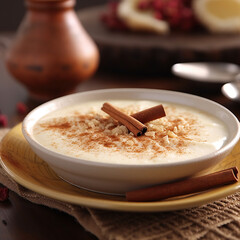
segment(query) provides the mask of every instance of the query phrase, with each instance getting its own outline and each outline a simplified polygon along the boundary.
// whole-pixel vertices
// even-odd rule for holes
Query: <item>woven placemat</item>
[[[16,182],[0,167],[0,182],[11,190],[15,192],[22,197],[34,203],[54,208],[67,213],[75,218],[85,229],[93,234],[101,240],[148,240],[171,239],[177,240],[180,239],[231,239],[236,240],[240,239],[240,192],[209,204],[194,208],[177,211],[152,213],[134,213],[100,210],[78,206],[53,199],[44,196],[29,190],[20,185]],[[8,129],[0,129],[0,138],[7,133]]]

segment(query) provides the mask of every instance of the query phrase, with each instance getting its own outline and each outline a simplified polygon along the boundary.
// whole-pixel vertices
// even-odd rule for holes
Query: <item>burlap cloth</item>
[[[146,213],[136,213],[120,212],[100,210],[83,207],[55,200],[44,196],[29,190],[16,183],[0,166],[0,183],[1,183],[24,198],[36,204],[39,204],[65,212],[71,215],[88,231],[92,233],[101,240],[139,240],[182,239],[231,239],[240,240],[240,192],[218,201],[195,208],[170,212]],[[0,139],[8,130],[3,128],[0,132]]]

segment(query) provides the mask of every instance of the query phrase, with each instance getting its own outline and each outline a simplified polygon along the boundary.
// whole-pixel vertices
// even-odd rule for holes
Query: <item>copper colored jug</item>
[[[7,67],[10,73],[29,90],[31,96],[40,99],[45,100],[65,95],[74,91],[79,83],[89,78],[96,70],[98,66],[99,58],[98,50],[95,44],[83,28],[73,8],[75,4],[75,0],[26,0],[27,11],[28,10],[17,32],[15,40],[7,53],[6,60]]]

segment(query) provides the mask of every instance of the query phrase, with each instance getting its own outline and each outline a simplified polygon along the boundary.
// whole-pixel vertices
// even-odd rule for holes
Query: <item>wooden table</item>
[[[33,204],[21,198],[13,192],[10,192],[9,200],[0,204],[0,240],[29,240],[64,239],[84,239],[88,240],[97,238],[87,232],[76,222],[74,218],[66,214],[46,207]],[[154,77],[122,75],[102,73],[99,71],[96,75],[79,86],[78,91],[82,91],[107,88],[128,87],[150,88],[174,90],[190,93],[206,97],[222,104],[228,108],[240,119],[240,110],[239,103],[232,102],[224,97],[220,91],[220,86],[211,87],[207,86],[194,85],[172,76],[156,76]],[[24,118],[16,112],[16,104],[19,102],[24,102],[32,108],[39,104],[29,99],[27,91],[8,74],[4,66],[3,59],[0,60],[0,109],[2,113],[7,114],[9,121],[9,127],[13,126]]]

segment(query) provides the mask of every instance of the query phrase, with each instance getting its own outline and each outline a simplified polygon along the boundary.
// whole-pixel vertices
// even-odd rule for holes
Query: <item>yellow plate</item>
[[[4,138],[1,143],[1,165],[14,180],[25,187],[31,190],[54,199],[89,207],[111,210],[126,211],[144,212],[163,211],[176,210],[198,206],[227,196],[234,193],[240,189],[240,183],[236,183],[218,188],[205,192],[193,195],[186,196],[169,200],[152,202],[128,202],[122,197],[101,194],[92,192],[78,188],[60,179],[46,163],[35,155],[21,133],[21,123],[12,129]],[[225,158],[222,162],[213,168],[211,172],[220,170],[235,166],[240,167],[240,142],[239,142],[229,156]]]

